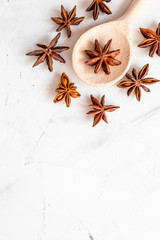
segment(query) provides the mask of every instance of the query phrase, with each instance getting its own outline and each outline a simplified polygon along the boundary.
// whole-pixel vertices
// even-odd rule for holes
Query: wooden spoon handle
[[[133,23],[135,21],[136,17],[143,9],[143,8],[148,1],[151,1],[149,0],[133,0],[133,1],[129,8],[124,14],[121,18],[121,19],[128,20],[129,23]]]

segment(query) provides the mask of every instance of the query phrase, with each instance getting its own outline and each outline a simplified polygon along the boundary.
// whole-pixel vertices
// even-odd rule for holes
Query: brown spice
[[[62,101],[65,100],[67,108],[68,107],[70,107],[71,101],[71,97],[74,98],[79,98],[81,96],[79,92],[76,91],[77,87],[73,85],[75,84],[74,83],[70,83],[70,81],[68,77],[64,72],[61,77],[61,84],[58,84],[59,87],[55,90],[58,93],[54,100],[54,103],[57,103]]]
[[[86,11],[90,11],[93,10],[93,19],[96,20],[98,18],[100,10],[101,8],[101,11],[109,15],[112,14],[112,13],[105,3],[103,2],[109,2],[112,0],[93,0],[92,2],[86,10]]]
[[[112,66],[119,65],[122,63],[118,60],[114,58],[120,53],[120,51],[119,49],[114,51],[109,51],[111,46],[112,40],[113,39],[109,40],[107,44],[105,45],[103,49],[98,41],[99,40],[95,40],[95,51],[87,50],[85,50],[85,53],[92,59],[87,61],[84,63],[90,66],[94,66],[95,64],[95,71],[93,72],[98,73],[103,67],[103,71],[108,75],[111,73],[109,65]]]
[[[140,28],[140,30],[142,34],[147,40],[144,41],[139,44],[138,47],[143,48],[151,47],[150,49],[149,56],[152,57],[153,57],[156,52],[159,57],[160,55],[160,22],[156,31],[156,33],[153,31],[149,29],[146,29]]]
[[[58,17],[57,18],[53,17],[51,18],[52,20],[53,21],[59,25],[61,26],[59,27],[58,27],[56,31],[58,32],[62,30],[62,29],[66,27],[67,28],[67,32],[68,38],[71,37],[71,30],[70,26],[73,25],[79,25],[84,19],[84,17],[76,17],[76,6],[68,13],[64,8],[62,4],[61,7],[61,14],[62,18]]]
[[[57,53],[60,53],[64,51],[69,49],[69,47],[62,46],[56,47],[55,47],[59,39],[61,34],[57,34],[55,38],[51,41],[48,47],[45,45],[41,44],[37,44],[37,46],[42,48],[43,49],[36,50],[32,52],[27,53],[26,55],[31,56],[39,56],[37,60],[33,66],[34,67],[40,64],[46,60],[48,67],[49,71],[52,72],[53,70],[53,62],[52,58],[53,59],[57,61],[60,61],[61,63],[65,63],[65,60]]]
[[[159,80],[152,78],[146,78],[144,77],[148,74],[149,68],[149,64],[148,64],[144,66],[139,73],[139,75],[136,70],[137,69],[133,69],[132,72],[132,76],[128,73],[127,72],[126,77],[130,80],[120,82],[118,85],[118,87],[123,88],[129,88],[127,94],[129,97],[132,92],[135,92],[136,97],[139,102],[141,99],[141,88],[147,92],[151,92],[149,91],[151,90],[142,84],[153,84],[159,82]]]
[[[97,125],[102,119],[108,124],[108,122],[107,117],[105,112],[112,112],[118,109],[119,108],[121,107],[117,106],[109,105],[107,107],[105,104],[105,94],[102,98],[100,103],[98,99],[97,99],[91,95],[91,97],[92,105],[89,105],[93,110],[87,113],[87,114],[91,115],[95,115],[93,125],[93,127]]]

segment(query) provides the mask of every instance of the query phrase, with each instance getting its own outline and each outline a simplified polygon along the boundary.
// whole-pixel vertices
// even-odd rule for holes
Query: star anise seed
[[[105,112],[112,112],[118,109],[119,108],[120,108],[119,106],[107,105],[109,106],[105,105],[105,95],[101,98],[101,102],[100,103],[98,99],[97,99],[91,95],[91,97],[92,105],[90,105],[88,106],[94,109],[86,114],[92,115],[96,115],[94,117],[93,127],[97,125],[102,119],[108,124],[108,122],[107,117]]]
[[[112,0],[93,0],[89,6],[86,10],[87,11],[89,11],[93,10],[93,19],[96,20],[98,18],[100,10],[101,8],[101,11],[109,15],[112,14],[112,13],[105,3],[103,2],[109,2]]]
[[[68,77],[64,72],[61,77],[61,84],[57,85],[59,86],[55,91],[58,93],[54,100],[54,103],[57,103],[62,101],[65,100],[67,108],[68,107],[70,107],[71,101],[71,97],[74,98],[79,98],[81,96],[79,92],[75,90],[78,88],[75,85],[74,87],[74,83],[70,83],[70,81]]]
[[[128,72],[126,75],[126,76],[128,79],[128,80],[120,82],[118,85],[118,87],[123,88],[129,88],[127,94],[129,97],[132,92],[135,92],[136,97],[139,102],[141,99],[141,88],[147,92],[150,92],[150,89],[145,86],[144,84],[148,84],[146,85],[153,84],[159,82],[159,80],[152,78],[145,78],[149,71],[149,64],[148,64],[144,66],[139,73],[139,75],[136,70],[137,69],[133,69],[132,71],[132,75],[131,76]]]
[[[84,17],[76,17],[76,6],[68,13],[64,8],[62,4],[61,6],[61,14],[62,18],[59,17],[55,18],[52,17],[52,19],[51,17],[52,21],[53,21],[59,25],[61,26],[59,27],[58,27],[56,31],[58,32],[62,30],[62,29],[66,27],[67,28],[67,32],[68,38],[71,37],[71,30],[70,26],[73,25],[79,25],[84,19]]]
[[[37,44],[38,48],[39,47],[43,49],[36,50],[32,52],[27,53],[26,55],[31,56],[39,56],[37,60],[33,66],[34,67],[35,67],[40,64],[46,59],[46,60],[48,67],[49,71],[52,72],[53,70],[53,59],[57,61],[60,61],[61,63],[65,63],[65,60],[57,53],[60,53],[64,51],[69,49],[69,47],[61,46],[55,47],[59,39],[61,34],[59,34],[61,33],[57,34],[55,38],[51,41],[48,47],[45,45],[41,44]]]
[[[142,34],[146,39],[145,41],[141,42],[138,46],[138,47],[143,48],[151,47],[150,49],[149,56],[152,57],[153,57],[156,52],[159,57],[160,55],[160,22],[156,31],[156,33],[153,31],[149,29],[146,29],[140,28],[140,30]]]
[[[95,40],[95,51],[87,50],[85,50],[85,53],[92,59],[87,61],[84,63],[90,66],[94,66],[95,64],[95,71],[93,71],[97,74],[101,69],[102,68],[106,75],[109,75],[111,73],[109,65],[112,66],[119,65],[122,63],[118,60],[114,58],[120,53],[120,51],[119,49],[114,51],[109,51],[111,46],[112,40],[113,39],[109,40],[107,44],[105,45],[103,49],[98,41],[99,40]]]

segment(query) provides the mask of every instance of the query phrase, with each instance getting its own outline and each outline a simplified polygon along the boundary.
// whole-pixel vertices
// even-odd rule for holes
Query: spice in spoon
[[[114,51],[110,51],[111,43],[112,43],[112,39],[107,42],[108,43],[104,46],[103,50],[98,40],[95,40],[95,51],[89,50],[85,50],[85,52],[90,58],[90,60],[86,61],[85,60],[85,64],[89,65],[90,66],[95,66],[94,74],[95,73],[97,74],[102,68],[106,75],[108,75],[111,73],[109,65],[112,66],[120,65],[121,63],[119,60],[115,59],[116,56],[120,54],[120,49]]]

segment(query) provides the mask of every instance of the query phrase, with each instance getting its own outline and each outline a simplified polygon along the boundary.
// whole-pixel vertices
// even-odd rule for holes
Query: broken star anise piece
[[[103,2],[109,2],[112,0],[93,0],[89,6],[86,10],[87,11],[89,11],[93,10],[93,19],[96,20],[98,18],[100,10],[101,8],[101,11],[109,15],[112,14],[112,13],[105,3]]]
[[[64,51],[69,49],[69,47],[61,46],[55,47],[59,39],[61,34],[59,34],[61,33],[57,34],[55,38],[51,41],[48,47],[45,45],[41,44],[37,44],[38,48],[39,47],[43,49],[36,50],[32,52],[27,53],[26,55],[31,56],[38,56],[38,58],[37,60],[33,66],[34,67],[42,63],[46,58],[46,60],[48,67],[49,71],[52,72],[53,70],[53,59],[57,61],[60,61],[61,63],[65,63],[65,60],[57,53],[60,53]]]
[[[132,71],[132,75],[131,76],[128,72],[126,75],[126,77],[130,80],[123,81],[118,84],[118,87],[123,88],[129,88],[127,93],[128,95],[128,96],[133,92],[135,92],[137,100],[140,101],[141,99],[141,88],[147,92],[150,92],[150,89],[143,85],[146,84],[153,84],[158,82],[160,81],[153,78],[145,78],[148,73],[149,69],[149,64],[148,64],[144,66],[139,73],[139,75],[136,70],[137,69],[133,69]]]
[[[71,97],[73,98],[77,98],[81,96],[79,92],[76,91],[77,87],[74,86],[74,83],[70,83],[70,81],[68,77],[64,72],[61,77],[61,84],[57,85],[59,86],[55,91],[58,93],[54,100],[54,103],[57,103],[62,101],[65,100],[67,108],[68,107],[70,107],[71,101]]]
[[[152,57],[153,57],[156,52],[159,57],[160,55],[160,22],[156,31],[156,33],[153,31],[149,29],[146,29],[140,28],[140,30],[142,34],[146,39],[145,41],[141,42],[138,46],[138,47],[143,48],[151,47],[150,49],[149,56]]]
[[[85,53],[92,59],[87,61],[84,63],[90,66],[94,66],[95,64],[95,68],[94,72],[97,73],[103,68],[103,72],[104,71],[106,75],[107,75],[111,74],[109,65],[112,66],[119,65],[122,63],[118,60],[114,58],[120,53],[120,51],[119,49],[114,51],[109,51],[111,46],[112,40],[113,39],[109,40],[107,44],[105,45],[103,49],[98,41],[99,40],[95,40],[95,51],[87,50],[85,50]]]
[[[62,29],[66,27],[67,28],[67,32],[68,38],[71,37],[71,30],[70,26],[73,25],[78,25],[83,21],[84,17],[76,17],[76,6],[68,13],[64,8],[62,4],[61,6],[61,14],[62,18],[58,17],[57,18],[53,17],[50,19],[56,23],[60,25],[57,29],[56,31],[58,32],[62,30]]]
[[[117,106],[109,105],[107,107],[105,104],[105,94],[102,98],[100,103],[98,99],[97,99],[91,95],[91,97],[92,105],[89,105],[93,110],[87,113],[87,114],[91,115],[95,115],[94,118],[93,127],[97,125],[102,119],[107,123],[108,123],[107,117],[105,112],[112,112],[121,107]]]

